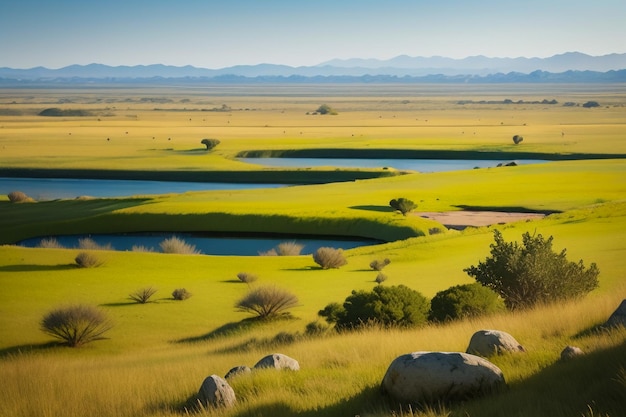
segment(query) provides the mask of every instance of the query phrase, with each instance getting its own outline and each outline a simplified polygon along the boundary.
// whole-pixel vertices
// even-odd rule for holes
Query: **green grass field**
[[[0,167],[13,169],[120,170],[191,172],[250,171],[251,175],[269,170],[237,162],[233,157],[242,151],[337,148],[348,149],[395,149],[614,154],[615,158],[571,161],[431,174],[415,173],[356,181],[260,190],[195,192],[116,199],[75,199],[14,204],[0,196],[0,398],[5,416],[183,416],[206,375],[223,375],[235,365],[251,365],[267,354],[278,352],[297,358],[302,370],[296,373],[260,372],[231,381],[239,403],[231,410],[207,410],[200,414],[220,416],[494,416],[619,417],[626,413],[626,329],[595,332],[626,296],[626,167],[624,137],[626,94],[621,86],[485,86],[395,86],[277,87],[270,91],[267,87],[198,89],[88,89],[6,90],[0,96],[0,109],[16,109],[20,116],[0,116]],[[555,250],[566,248],[569,260],[598,263],[601,286],[582,300],[413,330],[371,328],[354,333],[305,336],[306,324],[319,320],[317,312],[330,302],[342,302],[354,289],[373,289],[376,273],[368,267],[373,259],[390,258],[385,285],[407,285],[430,297],[453,285],[473,282],[462,270],[486,258],[493,238],[491,226],[432,234],[443,226],[416,213],[405,217],[387,207],[390,199],[404,196],[418,203],[417,211],[484,210],[525,210],[555,213],[541,219],[496,226],[507,240],[519,240],[525,231],[554,236]],[[23,238],[64,233],[156,230],[176,231],[236,231],[310,233],[378,238],[388,243],[345,251],[348,265],[336,270],[319,270],[310,256],[278,257],[245,257],[97,251],[104,265],[84,270],[73,265],[78,249],[24,248],[10,245]],[[398,355],[419,350],[464,351],[473,331],[496,328],[513,334],[528,352],[492,359],[503,371],[510,388],[497,396],[423,410],[404,411],[381,395],[378,388],[388,364]],[[38,327],[42,316],[54,307],[84,302],[102,307],[116,322],[107,339],[75,349],[55,345]],[[292,292],[300,298],[292,319],[264,323],[247,320],[250,316],[235,310],[234,304],[249,288],[236,277],[242,270],[260,276],[254,285],[275,284]],[[458,105],[457,100],[556,99],[560,102],[596,100],[604,106],[595,110],[557,105]],[[89,109],[95,116],[79,118],[44,118],[35,114],[48,107]],[[158,288],[154,302],[141,305],[128,300],[129,293],[146,286]],[[557,359],[565,345],[577,345],[588,354],[578,360],[563,364]],[[340,113],[335,116],[306,115],[325,102]],[[202,150],[201,138],[216,137],[223,142],[210,154]],[[186,301],[173,301],[171,291],[184,287],[194,295]],[[516,147],[511,140],[512,134],[523,134],[524,142]],[[232,111],[208,111],[224,104]]]

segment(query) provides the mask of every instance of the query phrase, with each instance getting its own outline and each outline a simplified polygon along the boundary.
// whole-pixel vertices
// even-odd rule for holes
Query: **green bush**
[[[220,144],[220,141],[217,139],[206,138],[201,140],[201,144],[205,145],[207,151],[212,149],[216,147],[216,146]]]
[[[374,324],[385,326],[416,327],[426,323],[430,305],[429,300],[420,293],[403,285],[397,286],[376,286],[372,291],[354,290],[346,299],[342,306],[336,303],[331,303],[317,314],[325,318],[327,322],[335,324],[338,330],[359,328],[365,325]]]
[[[477,265],[464,269],[467,274],[474,278],[481,284],[492,289],[503,298],[508,309],[519,309],[531,307],[539,303],[547,303],[581,297],[597,287],[599,271],[594,262],[587,270],[581,260],[577,263],[567,261],[565,248],[559,254],[552,250],[552,236],[545,240],[541,234],[534,236],[524,232],[522,246],[515,242],[505,242],[500,231],[494,230],[495,243],[491,244],[491,256]]]
[[[112,323],[108,318],[104,312],[95,307],[87,305],[77,305],[64,308],[59,308],[48,313],[44,316],[41,322],[41,331],[63,341],[70,347],[77,347],[93,341],[103,339],[102,335],[113,327]]]
[[[286,290],[272,286],[262,286],[250,290],[243,298],[236,302],[235,306],[239,311],[251,313],[263,319],[275,318],[279,316],[288,315],[288,310],[298,305],[298,298],[293,294]]]
[[[98,256],[92,253],[88,252],[81,252],[75,257],[75,261],[78,266],[82,268],[92,268],[102,266],[103,262]]]
[[[408,213],[417,208],[417,204],[410,200],[405,198],[399,198],[397,199],[393,199],[388,203],[394,210],[399,211],[405,216]]]
[[[342,251],[343,250],[329,247],[320,247],[313,254],[313,260],[324,269],[339,268],[347,263]]]
[[[330,106],[326,104],[321,104],[316,111],[318,113],[322,115],[328,115],[326,114],[332,115],[336,115],[339,113]]]
[[[152,287],[146,287],[137,290],[129,295],[129,298],[134,301],[141,304],[145,304],[149,302],[150,298],[158,291]]]
[[[428,320],[441,322],[451,320],[469,317],[473,317],[493,313],[504,310],[505,306],[503,300],[492,290],[478,283],[458,285],[439,292],[435,295],[431,301],[431,309]]]

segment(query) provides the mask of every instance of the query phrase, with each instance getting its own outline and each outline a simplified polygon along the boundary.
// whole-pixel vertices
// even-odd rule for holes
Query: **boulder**
[[[505,332],[496,330],[480,330],[472,335],[466,353],[468,353],[488,357],[497,354],[502,354],[508,352],[525,352],[524,348],[516,340],[513,336]]]
[[[226,380],[216,375],[211,375],[204,380],[198,392],[198,399],[204,406],[223,407],[232,407],[236,402],[235,392]]]
[[[470,354],[458,352],[414,352],[397,357],[390,365],[383,379],[381,389],[394,399],[404,404],[419,403],[426,404],[464,400],[497,391],[506,386],[505,380],[501,370],[486,359]]]
[[[626,327],[626,299],[621,302],[621,303],[615,311],[614,311],[605,324],[605,327],[613,327],[621,325],[621,326]]]
[[[575,358],[575,357],[583,355],[584,353],[580,348],[573,346],[566,346],[562,351],[560,356],[561,360],[567,360]]]
[[[254,366],[255,369],[264,368],[272,368],[280,370],[290,370],[297,371],[300,369],[298,361],[285,355],[279,353],[275,353],[264,357],[258,362]]]
[[[241,365],[243,366],[238,366],[233,368],[228,371],[224,378],[227,379],[231,378],[235,376],[244,374],[251,373],[251,368],[247,367],[249,366]]]

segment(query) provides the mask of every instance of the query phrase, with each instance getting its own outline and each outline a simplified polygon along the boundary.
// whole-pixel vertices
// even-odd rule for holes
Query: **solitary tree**
[[[578,263],[567,261],[565,248],[559,254],[552,250],[552,236],[545,240],[541,234],[535,236],[528,233],[523,234],[522,246],[515,242],[505,242],[500,231],[494,230],[495,243],[491,244],[491,255],[477,265],[463,270],[483,285],[489,287],[503,298],[506,306],[510,309],[528,308],[538,303],[546,303],[581,297],[597,287],[599,271],[594,262],[586,269],[581,259]]]
[[[205,145],[207,151],[212,149],[216,147],[216,146],[220,144],[220,141],[217,139],[206,138],[201,140],[201,144]]]
[[[389,204],[394,210],[399,211],[405,216],[410,212],[416,208],[417,208],[417,204],[410,200],[405,198],[400,198],[396,199],[392,199]]]
[[[515,145],[517,145],[523,141],[523,137],[520,135],[514,135],[512,138],[513,141]]]

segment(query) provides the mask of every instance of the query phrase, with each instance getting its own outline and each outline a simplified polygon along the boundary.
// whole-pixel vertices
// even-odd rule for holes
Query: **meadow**
[[[399,173],[381,168],[368,171],[368,179],[355,179],[360,172],[329,167],[297,171],[302,177],[320,175],[343,182],[258,190],[196,192],[114,199],[85,198],[14,204],[0,195],[0,396],[6,416],[173,416],[186,414],[203,379],[210,374],[224,375],[232,366],[253,364],[268,353],[281,352],[299,360],[301,372],[259,372],[232,380],[239,404],[230,410],[204,410],[199,414],[227,416],[400,416],[620,416],[626,414],[626,328],[596,331],[626,296],[626,167],[624,139],[626,86],[518,85],[486,86],[378,85],[111,87],[3,90],[0,96],[0,175],[44,169],[105,177],[120,170],[139,172],[145,178],[160,172],[196,176],[238,172],[254,177],[279,178],[294,174],[236,161],[241,152],[334,149],[496,152],[504,157],[534,152],[548,155],[601,154],[601,158],[556,161],[539,164],[439,173]],[[566,248],[569,260],[598,263],[601,286],[581,300],[410,330],[369,328],[354,333],[306,335],[306,324],[322,321],[316,313],[330,302],[342,302],[352,290],[374,288],[376,273],[367,266],[374,259],[390,258],[385,285],[406,285],[430,297],[450,286],[473,282],[462,270],[487,257],[496,227],[510,240],[518,240],[525,231],[555,236],[555,250]],[[358,236],[379,239],[387,243],[345,251],[348,264],[340,269],[319,270],[310,256],[246,257],[99,251],[103,266],[81,270],[74,265],[77,249],[22,248],[11,244],[28,237],[66,233],[126,232],[150,230],[296,233]],[[487,327],[512,333],[528,351],[522,355],[505,355],[491,359],[503,370],[510,389],[494,397],[407,411],[382,396],[378,389],[387,366],[397,355],[420,350],[464,351],[473,332]],[[39,330],[39,321],[49,309],[75,303],[99,305],[114,319],[115,327],[100,341],[75,349],[59,346]],[[263,323],[234,309],[234,304],[249,288],[236,277],[242,271],[258,274],[258,284],[274,284],[295,293],[300,301],[291,319]],[[418,214],[422,211],[453,211],[467,208],[490,210],[523,210],[553,213],[543,219],[455,231]],[[390,198],[407,197],[419,204],[416,213],[405,217],[387,207]],[[154,302],[141,305],[128,300],[128,294],[147,285],[158,289]],[[36,114],[51,107],[90,111],[89,117],[43,117]],[[588,354],[567,364],[557,360],[565,345],[577,345]],[[174,301],[170,293],[177,288],[186,288],[194,295],[186,301]],[[208,153],[200,142],[202,138],[217,138],[222,143]],[[337,115],[313,114],[322,103],[335,108]],[[589,110],[579,105],[591,99],[602,105]],[[525,138],[518,146],[510,138],[517,133]],[[559,104],[533,104],[545,100],[557,100]],[[524,102],[504,105],[503,99]]]

